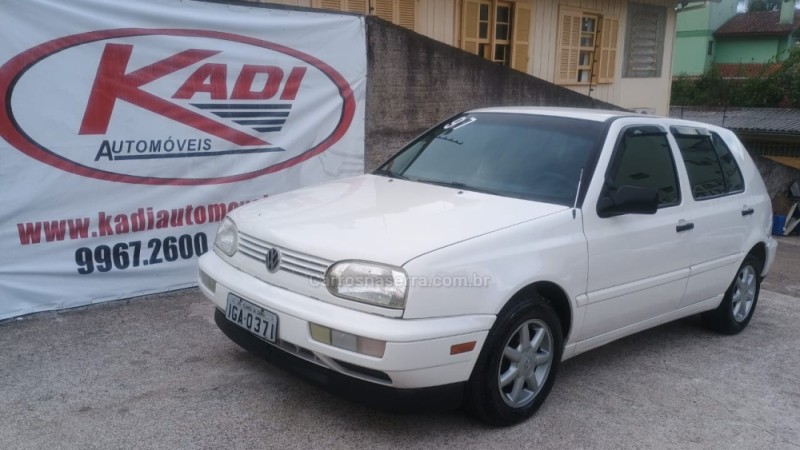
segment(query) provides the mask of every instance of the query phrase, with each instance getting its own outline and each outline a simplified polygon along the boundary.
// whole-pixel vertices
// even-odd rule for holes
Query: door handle
[[[746,208],[741,211],[742,216],[748,216],[754,214],[754,212],[755,212],[753,208]]]
[[[686,223],[679,223],[676,227],[676,232],[681,232],[691,230],[694,228],[694,224],[689,222],[684,222]]]

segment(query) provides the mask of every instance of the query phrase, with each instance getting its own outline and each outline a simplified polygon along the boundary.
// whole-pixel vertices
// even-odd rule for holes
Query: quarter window
[[[740,170],[730,150],[721,137],[714,132],[712,135],[712,142],[719,158],[721,167],[726,184],[726,191],[730,193],[744,191],[744,181]]]
[[[615,153],[614,159],[609,172],[612,189],[624,186],[630,186],[654,189],[658,191],[659,201],[659,207],[671,206],[679,203],[680,199],[679,187],[672,153],[665,133],[656,127],[634,127],[625,131]]]
[[[715,133],[709,133],[705,130],[687,129],[673,127],[672,131],[680,149],[687,171],[694,199],[699,200],[742,191],[744,190],[744,182],[739,168],[730,150],[721,138]]]

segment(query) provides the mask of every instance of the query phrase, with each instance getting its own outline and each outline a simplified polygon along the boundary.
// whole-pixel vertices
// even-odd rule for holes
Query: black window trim
[[[692,199],[696,202],[700,202],[740,194],[745,192],[748,187],[740,166],[735,157],[732,151],[719,133],[702,127],[694,126],[682,126],[671,125],[670,132],[675,139],[677,145],[677,138],[681,135],[677,131],[678,128],[689,128],[706,132],[710,140],[714,136],[721,140],[727,150],[732,156],[738,172],[742,180],[743,188],[735,191],[728,191],[729,183],[727,177],[722,169],[719,159],[719,155],[716,150],[713,140],[711,142],[712,146],[715,150],[714,153],[717,158],[717,162],[720,166],[720,172],[722,176],[726,191],[725,193],[708,196],[700,198],[696,198],[692,187],[692,181],[689,177],[688,168],[686,168],[690,191],[692,194]],[[682,150],[678,143],[678,149],[681,154],[681,159],[683,162]],[[684,160],[684,166],[686,165]]]
[[[603,179],[603,186],[597,200],[596,208],[600,207],[600,201],[607,193],[609,182],[611,175],[610,173],[619,154],[621,142],[625,135],[630,129],[647,127],[648,128],[655,128],[659,130],[659,134],[666,137],[669,134],[663,125],[654,123],[648,124],[640,123],[623,126],[618,133],[614,144],[614,148],[610,156]],[[668,138],[667,143],[671,158],[673,173],[678,191],[676,201],[658,205],[658,209],[676,207],[682,205],[683,201],[682,188],[680,178],[677,169],[677,164],[675,160],[675,152],[673,147]]]

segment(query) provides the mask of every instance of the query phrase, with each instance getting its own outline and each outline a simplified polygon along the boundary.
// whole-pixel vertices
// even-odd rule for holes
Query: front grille
[[[272,244],[249,235],[240,232],[239,237],[238,250],[244,255],[260,262],[266,264],[266,254],[270,249],[275,248],[281,252],[281,260],[279,270],[308,278],[320,282],[324,280],[325,272],[332,262],[327,260]]]

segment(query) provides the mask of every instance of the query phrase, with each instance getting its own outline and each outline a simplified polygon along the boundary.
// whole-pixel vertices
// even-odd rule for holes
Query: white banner
[[[0,4],[0,138],[0,319],[34,312],[170,290],[196,284],[196,257],[211,248],[218,223],[230,209],[264,197],[306,185],[363,172],[364,161],[364,101],[366,85],[366,50],[364,20],[360,17],[218,4],[183,0],[3,0]]]

